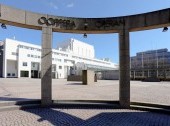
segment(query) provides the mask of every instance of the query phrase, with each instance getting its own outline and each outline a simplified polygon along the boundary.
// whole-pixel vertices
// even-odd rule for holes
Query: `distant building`
[[[83,42],[72,38],[70,39],[69,39],[63,42],[61,42],[57,44],[57,50],[61,50],[62,51],[71,53],[75,55],[82,56],[80,57],[85,57],[94,59],[95,57],[95,53],[94,46]]]
[[[73,74],[79,74],[81,69],[76,69],[80,67],[83,69],[98,69],[111,70],[118,69],[118,66],[114,63],[108,60],[104,60],[96,59],[95,56],[95,51],[93,46],[72,38],[64,42],[62,42],[58,44],[56,49],[52,49],[52,74],[53,78],[67,78],[68,75]],[[16,77],[21,78],[19,77],[39,78],[41,75],[41,46],[24,42],[19,41],[10,39],[7,39],[2,42],[0,42],[0,77]]]
[[[137,53],[136,56],[131,57],[131,66],[130,64],[131,72],[131,79],[140,79],[152,77],[155,78],[159,78],[165,80],[170,78],[170,52],[167,51],[169,50],[165,48],[165,49],[152,50],[148,51],[142,52]]]

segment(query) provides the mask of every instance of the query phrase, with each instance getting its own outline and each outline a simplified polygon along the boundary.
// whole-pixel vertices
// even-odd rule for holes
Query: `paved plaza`
[[[53,100],[115,100],[113,101],[119,100],[119,81],[117,80],[99,80],[93,84],[89,85],[84,85],[83,86],[81,82],[74,82],[68,81],[64,79],[54,79],[52,82],[52,94]],[[41,97],[41,81],[40,79],[16,78],[0,78],[0,101],[14,101],[19,100],[36,99],[40,99]],[[131,102],[144,102],[155,103],[159,104],[170,105],[170,82],[147,82],[135,81],[131,81]]]
[[[96,109],[74,108],[70,109],[46,108],[35,108],[37,109],[16,110],[10,111],[0,112],[0,126],[54,126],[52,125],[59,126],[170,126],[170,116],[168,115],[136,110],[118,109]],[[53,100],[119,100],[119,81],[115,80],[99,80],[95,83],[91,85],[82,85],[81,82],[68,82],[64,79],[54,79],[53,82]],[[40,99],[41,93],[41,88],[40,79],[35,79],[21,78],[19,79],[15,78],[11,79],[7,78],[0,78],[0,101],[3,102],[15,101],[33,99]],[[131,101],[136,102],[143,102],[156,103],[161,104],[170,105],[170,92],[169,94],[170,86],[170,82],[149,82],[131,81]]]

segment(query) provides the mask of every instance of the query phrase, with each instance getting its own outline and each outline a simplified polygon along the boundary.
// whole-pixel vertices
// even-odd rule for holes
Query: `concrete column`
[[[3,77],[6,78],[7,76],[7,62],[6,58],[4,58],[3,63]]]
[[[28,62],[28,63],[30,67],[29,71],[28,69],[29,73],[29,78],[31,78],[31,62]]]
[[[120,75],[119,84],[119,100],[121,101],[119,101],[122,108],[129,108],[130,106],[130,59],[129,42],[129,31],[125,29],[124,29],[120,31],[119,36],[119,57],[120,73],[119,77]]]
[[[157,67],[156,74],[157,79],[159,76],[159,72]]]
[[[18,74],[17,77],[20,78],[20,71],[19,62],[18,60],[18,64],[17,69],[18,67],[17,74]]]
[[[163,72],[164,76],[164,79],[166,79],[166,72],[168,71],[164,70],[163,69],[164,74]]]
[[[42,30],[42,52],[41,57],[42,55],[41,62],[41,105],[44,106],[48,106],[52,104],[52,28],[48,27],[43,27]]]
[[[4,42],[4,46],[3,59],[3,77],[6,78],[7,76],[7,63],[6,54],[7,54],[6,51],[7,53],[6,46],[6,42]]]

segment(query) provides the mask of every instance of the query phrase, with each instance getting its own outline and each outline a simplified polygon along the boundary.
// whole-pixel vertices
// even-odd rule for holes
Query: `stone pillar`
[[[120,73],[119,77],[120,75],[119,84],[119,101],[122,108],[129,108],[130,106],[130,58],[129,41],[129,31],[126,29],[124,29],[120,31],[119,36],[119,57]]]
[[[42,52],[41,57],[42,55],[41,62],[41,105],[45,107],[51,105],[52,103],[52,28],[48,27],[42,27]]]
[[[94,71],[88,70],[83,70],[82,73],[82,82],[85,86],[86,85],[94,84],[94,74],[95,76]]]

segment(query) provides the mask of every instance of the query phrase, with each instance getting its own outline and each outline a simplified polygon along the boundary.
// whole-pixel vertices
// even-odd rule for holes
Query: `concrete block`
[[[85,85],[89,85],[94,83],[94,74],[95,76],[94,71],[88,70],[83,70],[82,72],[82,76],[83,84]]]

